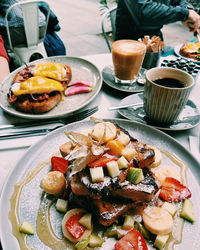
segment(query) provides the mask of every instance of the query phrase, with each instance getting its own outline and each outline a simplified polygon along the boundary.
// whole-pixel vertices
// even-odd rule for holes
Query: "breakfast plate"
[[[106,66],[102,71],[102,73],[103,79],[106,84],[112,88],[113,88],[120,91],[125,92],[133,93],[142,92],[144,91],[144,85],[139,84],[136,82],[135,82],[131,85],[126,85],[116,84],[114,80],[114,75],[113,66],[109,65],[111,66]],[[140,72],[141,75],[142,73],[146,70],[142,68]]]
[[[59,248],[55,245],[57,241],[59,246],[62,236],[60,225],[62,217],[61,213],[53,213],[53,207],[49,211],[51,215],[50,217],[51,225],[55,235],[49,234],[49,222],[45,221],[46,224],[39,226],[36,220],[45,219],[40,213],[41,218],[37,217],[40,206],[44,207],[49,204],[43,204],[44,193],[40,187],[40,181],[43,175],[49,171],[49,160],[51,156],[57,152],[60,145],[66,142],[66,137],[63,132],[70,131],[74,131],[78,132],[89,129],[96,123],[93,121],[82,121],[65,126],[49,134],[30,148],[17,164],[10,174],[6,182],[2,191],[0,203],[0,236],[3,249],[20,249],[19,244],[12,230],[11,219],[15,226],[24,220],[30,222],[36,229],[34,235],[25,237],[27,248],[36,249],[74,249],[74,245],[68,245],[68,247]],[[180,160],[188,166],[187,173],[188,186],[192,193],[192,201],[194,205],[196,220],[194,224],[187,222],[184,223],[182,238],[180,244],[176,245],[176,250],[187,249],[200,249],[199,237],[200,223],[200,204],[198,199],[200,190],[200,175],[198,167],[199,163],[184,147],[171,137],[149,126],[139,123],[120,119],[106,120],[110,121],[129,131],[130,135],[142,142],[154,146],[167,152],[178,161]],[[110,241],[104,243],[100,249],[113,249],[113,238],[110,238]],[[17,193],[19,196],[19,202],[16,210],[11,212],[11,207],[15,206],[16,198]],[[39,231],[44,233],[45,237],[41,240],[38,236]],[[164,159],[167,164],[172,163],[171,158]],[[52,243],[51,247],[47,247],[50,241]],[[14,230],[17,237],[20,233]],[[172,247],[167,249],[173,249]]]
[[[183,45],[184,44],[178,44],[174,47],[174,51],[176,55],[189,61],[196,62],[194,63],[200,64],[200,61],[190,58],[184,56],[180,54],[180,50]]]
[[[198,108],[193,101],[189,100],[188,100],[183,110],[179,116],[174,122],[174,123],[167,125],[156,124],[148,120],[145,114],[143,106],[141,104],[137,106],[120,109],[118,111],[122,116],[130,120],[139,122],[148,125],[155,127],[162,130],[169,130],[173,131],[180,130],[186,130],[192,128],[196,126],[200,123],[200,112]],[[137,94],[130,95],[121,100],[120,104],[119,102],[119,106],[121,106],[134,103],[142,103],[143,101],[143,93],[139,93]]]
[[[38,60],[33,62],[29,65],[42,62],[57,62],[65,65],[69,65],[72,70],[72,81],[88,81],[92,83],[92,91],[88,93],[84,93],[65,97],[63,99],[58,105],[47,113],[39,114],[30,114],[22,112],[17,110],[8,103],[7,96],[12,81],[17,72],[19,72],[24,66],[20,67],[9,75],[4,81],[0,89],[0,105],[2,109],[10,114],[23,118],[30,119],[44,119],[55,118],[66,117],[76,111],[84,107],[92,101],[96,97],[100,90],[102,85],[102,77],[100,72],[96,66],[87,60],[75,57],[61,56],[54,57],[50,57],[43,59]]]

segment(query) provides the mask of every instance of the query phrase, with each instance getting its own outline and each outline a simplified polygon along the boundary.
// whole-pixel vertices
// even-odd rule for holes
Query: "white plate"
[[[3,110],[13,115],[24,118],[33,119],[45,119],[54,118],[65,117],[89,104],[96,96],[99,92],[101,88],[102,84],[102,77],[100,72],[96,66],[87,60],[75,57],[59,56],[38,60],[29,64],[33,64],[41,62],[58,62],[64,64],[70,65],[72,69],[72,81],[79,80],[89,80],[93,85],[93,91],[86,93],[79,94],[67,97],[64,97],[64,101],[62,101],[54,108],[50,111],[46,113],[42,114],[27,114],[17,110],[10,105],[7,100],[7,95],[13,78],[17,72],[21,70],[24,66],[21,67],[13,72],[6,78],[2,84],[0,91],[0,104]]]
[[[90,121],[82,121],[65,126],[49,134],[29,149],[10,174],[2,191],[0,203],[0,236],[3,248],[7,250],[11,249],[18,250],[19,248],[18,242],[12,233],[11,223],[9,219],[10,203],[10,198],[15,188],[15,184],[23,180],[27,174],[31,172],[37,166],[51,157],[53,153],[58,152],[58,146],[67,141],[63,131],[78,131],[87,129],[94,125],[94,122]],[[145,143],[150,144],[169,152],[175,155],[188,165],[187,175],[188,185],[192,193],[192,200],[194,207],[197,221],[193,224],[186,222],[184,223],[183,237],[181,244],[175,246],[176,250],[196,249],[200,249],[199,233],[200,229],[200,205],[199,201],[200,185],[200,178],[199,163],[187,150],[171,137],[149,126],[138,123],[120,119],[115,119],[111,121],[128,130],[132,136]],[[20,221],[27,220],[34,225],[35,225],[37,211],[39,205],[42,193],[39,184],[44,172],[48,172],[48,165],[29,183],[23,187],[20,197],[21,202],[20,202],[18,214],[20,214]],[[36,250],[41,249],[49,249],[42,244],[35,233],[33,236],[28,237],[28,242],[29,246]],[[60,230],[61,226],[58,222],[55,226]],[[106,247],[107,250],[111,249],[108,244]]]
[[[185,59],[189,61],[196,62],[194,63],[200,64],[200,61],[197,61],[197,60],[182,56],[180,53],[180,50],[183,45],[182,43],[181,45],[179,44],[174,47],[174,51],[176,55]]]

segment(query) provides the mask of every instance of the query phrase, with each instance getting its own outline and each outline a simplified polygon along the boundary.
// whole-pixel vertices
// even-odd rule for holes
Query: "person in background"
[[[163,41],[163,36],[161,30],[163,25],[171,23],[178,21],[182,21],[184,25],[188,27],[191,32],[198,32],[200,25],[200,15],[192,9],[188,9],[193,6],[191,4],[190,7],[186,0],[123,0],[119,0],[118,3],[116,19],[116,40],[123,39],[130,39],[137,40],[144,37],[145,35],[154,36],[154,35],[159,36]]]
[[[17,8],[14,8],[9,17],[9,27],[12,39],[13,46],[21,45],[22,44],[26,44],[26,38],[25,34],[24,25],[22,17],[22,13],[19,7],[15,7]],[[2,36],[4,40],[5,46],[7,48],[9,48],[9,46],[6,28],[5,16],[7,11],[10,6],[16,3],[20,2],[20,0],[0,0],[0,33]],[[39,37],[42,37],[44,33],[45,29],[45,22],[46,24],[45,17],[45,16],[40,10],[39,15],[39,28],[40,26],[39,33]]]
[[[47,29],[46,35],[44,41],[44,45],[48,56],[55,56],[62,55],[66,55],[66,49],[64,44],[60,37],[58,36],[57,32],[60,31],[61,27],[60,27],[58,18],[52,10],[50,10],[50,12]],[[39,7],[42,13],[46,16],[48,11],[45,4],[40,2]]]
[[[44,41],[44,46],[48,57],[49,56],[66,55],[66,51],[65,46],[61,39],[56,33],[56,32],[60,30],[59,21],[57,17],[51,9],[48,23],[47,30]],[[23,20],[21,11],[19,7],[15,7],[11,14],[9,17],[9,26],[11,34],[13,46],[22,45],[26,44],[26,37],[25,33]],[[6,28],[5,17],[7,11],[10,6],[21,1],[22,0],[0,0],[0,35],[1,33],[5,43],[5,47],[9,50],[9,46]],[[46,17],[48,10],[48,6],[42,2],[38,4],[40,9],[39,14],[39,38],[43,37],[45,31],[46,21]],[[41,57],[38,58],[34,56],[32,60],[40,59]],[[17,67],[19,65],[13,65],[13,69]],[[14,59],[11,61],[15,61]]]
[[[7,54],[6,50],[4,46],[4,42],[1,35],[0,36],[0,81],[1,83],[3,79],[10,73],[9,66],[9,58]]]

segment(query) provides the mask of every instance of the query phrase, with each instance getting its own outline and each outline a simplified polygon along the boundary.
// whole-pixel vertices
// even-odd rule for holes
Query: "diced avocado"
[[[182,210],[180,216],[185,219],[193,223],[194,222],[196,221],[194,213],[193,205],[191,201],[192,200],[185,199],[183,203]]]
[[[103,244],[104,240],[97,235],[92,233],[89,238],[89,246],[92,247],[99,247]]]
[[[127,168],[129,164],[129,163],[124,156],[121,156],[118,160],[117,162],[119,167],[119,169]]]
[[[177,208],[175,207],[176,206],[168,202],[163,202],[165,203],[161,206],[168,211],[172,216],[174,216],[177,210]]]
[[[67,210],[68,205],[68,201],[66,200],[61,199],[57,199],[56,205],[56,209],[61,212],[65,213]]]
[[[122,228],[125,230],[129,230],[133,228],[134,226],[134,217],[129,215],[126,215],[124,221]]]
[[[140,182],[144,179],[144,177],[142,169],[138,168],[130,168],[129,171],[127,178],[128,180],[129,181],[134,184],[138,184]]]
[[[19,231],[22,233],[33,235],[34,233],[33,225],[25,221],[24,221],[19,228]]]
[[[117,176],[119,176],[120,172],[118,164],[116,161],[111,161],[106,164],[107,165],[107,169],[110,176],[113,178]]]
[[[87,238],[83,240],[78,242],[75,246],[77,250],[83,250],[88,246],[89,242],[89,238]]]
[[[85,214],[80,218],[79,223],[89,230],[92,228],[92,214]]]
[[[151,236],[151,234],[141,223],[137,222],[136,222],[134,226],[136,230],[137,230],[142,234],[145,239],[150,240]]]
[[[109,237],[117,237],[117,225],[115,224],[111,225],[113,226],[108,227],[104,234],[104,236]]]
[[[101,167],[97,167],[93,168],[90,168],[90,175],[93,183],[97,182],[101,182],[104,181],[104,175],[103,168]]]
[[[136,153],[135,149],[126,147],[126,148],[123,149],[121,153],[121,155],[125,157],[128,161],[130,161],[135,157]]]
[[[163,248],[165,245],[169,237],[169,233],[168,235],[157,235],[154,243],[154,246],[160,250],[163,249]]]

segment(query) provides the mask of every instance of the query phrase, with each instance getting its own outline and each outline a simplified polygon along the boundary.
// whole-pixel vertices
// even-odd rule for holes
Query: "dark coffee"
[[[179,80],[171,78],[161,78],[154,80],[155,83],[161,86],[172,88],[183,88],[185,87],[184,83]]]

